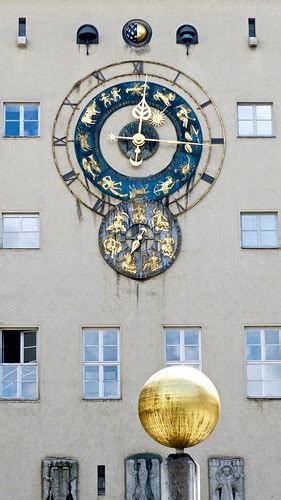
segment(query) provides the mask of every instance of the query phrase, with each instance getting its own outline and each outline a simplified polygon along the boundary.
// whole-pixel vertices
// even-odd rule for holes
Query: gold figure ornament
[[[134,86],[126,89],[126,93],[132,93],[130,94],[135,95],[142,96],[143,94],[143,85],[135,84]]]
[[[173,239],[171,235],[166,235],[163,240],[160,240],[161,250],[161,254],[170,258],[171,258],[174,252],[173,247],[173,246],[175,242],[174,237]]]
[[[183,105],[181,105],[176,107],[176,109],[180,109],[179,110],[176,114],[178,118],[182,121],[184,128],[187,128],[189,120],[194,120],[196,119],[190,117],[190,115],[192,112],[192,110]]]
[[[106,107],[111,104],[112,99],[111,99],[109,94],[106,94],[104,91],[101,95],[100,101],[102,101],[105,107]]]
[[[156,209],[156,207],[153,211],[154,214],[151,219],[151,225],[158,231],[169,231],[170,225],[169,221],[164,215],[160,209]]]
[[[218,421],[220,412],[220,401],[218,393],[213,383],[200,370],[184,365],[177,365],[160,370],[147,380],[140,393],[138,405],[138,412],[141,423],[148,435],[158,443],[182,451],[187,447],[194,446],[207,438],[214,429]]]
[[[117,213],[113,220],[112,224],[109,225],[106,229],[107,231],[111,231],[115,233],[124,232],[126,231],[126,228],[124,224],[126,219],[128,219],[128,214],[124,212],[117,212]]]
[[[160,100],[164,103],[166,107],[170,106],[172,101],[174,101],[174,100],[176,96],[175,94],[171,92],[164,94],[163,92],[157,91],[156,94],[153,95],[154,99],[154,100],[158,101]]]
[[[145,196],[147,194],[148,186],[147,184],[146,186],[141,188],[137,188],[134,186],[130,187],[130,199],[134,199],[138,196]]]
[[[112,91],[111,89],[112,100],[116,102],[119,100],[121,100],[121,96],[120,95],[121,89],[116,87],[113,87]]]
[[[77,136],[80,143],[81,149],[85,152],[86,152],[91,149],[87,141],[88,139],[89,134],[85,133],[82,132],[81,129],[78,129],[78,133]]]
[[[154,188],[154,192],[156,195],[160,193],[162,193],[165,195],[167,195],[172,187],[176,184],[177,181],[174,181],[171,176],[167,176],[166,179],[166,181],[160,181]]]
[[[155,250],[153,250],[151,257],[147,260],[146,261],[143,267],[143,271],[145,272],[149,271],[154,272],[158,270],[160,266],[161,262],[160,259]]]
[[[100,185],[106,190],[110,191],[114,194],[120,196],[126,197],[126,194],[121,194],[122,188],[122,183],[120,182],[113,181],[111,177],[109,176],[104,176],[101,181],[98,182],[99,186]]]
[[[98,174],[99,173],[101,173],[101,169],[94,158],[93,159],[93,154],[89,156],[87,157],[89,158],[83,158],[82,161],[83,168],[88,172],[95,178]]]
[[[160,111],[161,110],[157,110],[153,111],[150,120],[149,118],[149,123],[155,127],[157,127],[162,126],[165,122],[166,118],[164,112],[166,110]]]
[[[141,224],[145,222],[146,220],[145,210],[141,204],[139,203],[137,203],[132,210],[133,213],[132,218],[132,222],[136,224]]]
[[[84,125],[89,126],[95,124],[95,120],[92,119],[92,117],[98,115],[96,114],[100,114],[100,111],[97,110],[96,106],[96,100],[94,100],[91,105],[89,105],[85,112],[85,113],[81,120]]]
[[[127,252],[124,257],[122,261],[122,268],[123,270],[133,274],[136,274],[138,270],[136,265],[136,261],[134,255],[129,252]]]
[[[112,258],[118,254],[122,250],[122,246],[121,242],[117,239],[114,239],[112,235],[110,234],[107,239],[105,239],[103,243],[104,249],[106,254],[110,254]]]

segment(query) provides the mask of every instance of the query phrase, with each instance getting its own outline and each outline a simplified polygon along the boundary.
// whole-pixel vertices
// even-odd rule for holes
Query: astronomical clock
[[[101,223],[99,231],[99,248],[104,259],[115,271],[135,280],[148,279],[166,270],[175,260],[181,245],[179,218],[202,199],[213,186],[222,168],[225,146],[225,135],[220,113],[208,93],[192,78],[180,70],[159,62],[140,60],[129,60],[94,69],[90,74],[76,82],[61,104],[54,123],[52,143],[54,160],[61,178],[72,195],[87,208],[101,216]]]

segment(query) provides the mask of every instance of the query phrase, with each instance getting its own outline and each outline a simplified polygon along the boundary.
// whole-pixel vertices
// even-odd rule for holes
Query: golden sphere
[[[197,369],[182,365],[162,369],[149,378],[142,388],[139,398],[138,409],[139,417],[142,425],[151,438],[163,445],[178,449],[194,446],[207,438],[214,429],[218,421],[220,410],[220,399],[217,391],[210,379]]]
[[[137,41],[140,42],[144,41],[147,36],[148,33],[146,28],[143,24],[139,23],[137,25]]]

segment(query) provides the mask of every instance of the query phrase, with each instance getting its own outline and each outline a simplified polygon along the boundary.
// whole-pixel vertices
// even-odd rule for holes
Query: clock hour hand
[[[170,140],[162,139],[148,138],[140,134],[143,138],[144,142],[154,142],[172,144],[192,145],[196,145],[205,146],[205,145],[210,146],[214,146],[217,144],[213,144],[209,141],[198,142],[186,141]],[[134,134],[136,135],[130,137],[126,136],[118,136],[114,134],[110,134],[108,138],[112,141],[115,141],[116,139],[127,140],[132,140],[134,143],[134,139],[137,134]]]
[[[132,115],[135,119],[139,120],[138,131],[139,135],[141,133],[142,127],[142,122],[145,121],[149,120],[152,114],[152,113],[151,109],[147,103],[146,99],[147,81],[147,74],[145,77],[144,90],[142,98],[140,102],[135,106],[134,107],[132,111]]]
[[[145,233],[147,233],[147,229],[145,227],[141,227],[140,230],[132,244],[131,250],[131,254],[137,250],[140,246],[143,239],[144,232]]]

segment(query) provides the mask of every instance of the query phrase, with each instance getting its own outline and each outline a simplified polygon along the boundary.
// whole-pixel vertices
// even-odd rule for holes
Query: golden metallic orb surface
[[[194,446],[207,438],[214,429],[218,421],[220,410],[220,399],[217,391],[210,379],[197,369],[182,365],[162,369],[149,378],[141,390],[138,406],[139,417],[142,425],[151,438],[163,445],[178,449]]]
[[[139,23],[137,25],[137,41],[140,42],[144,41],[147,36],[147,30],[145,26],[143,24]]]

